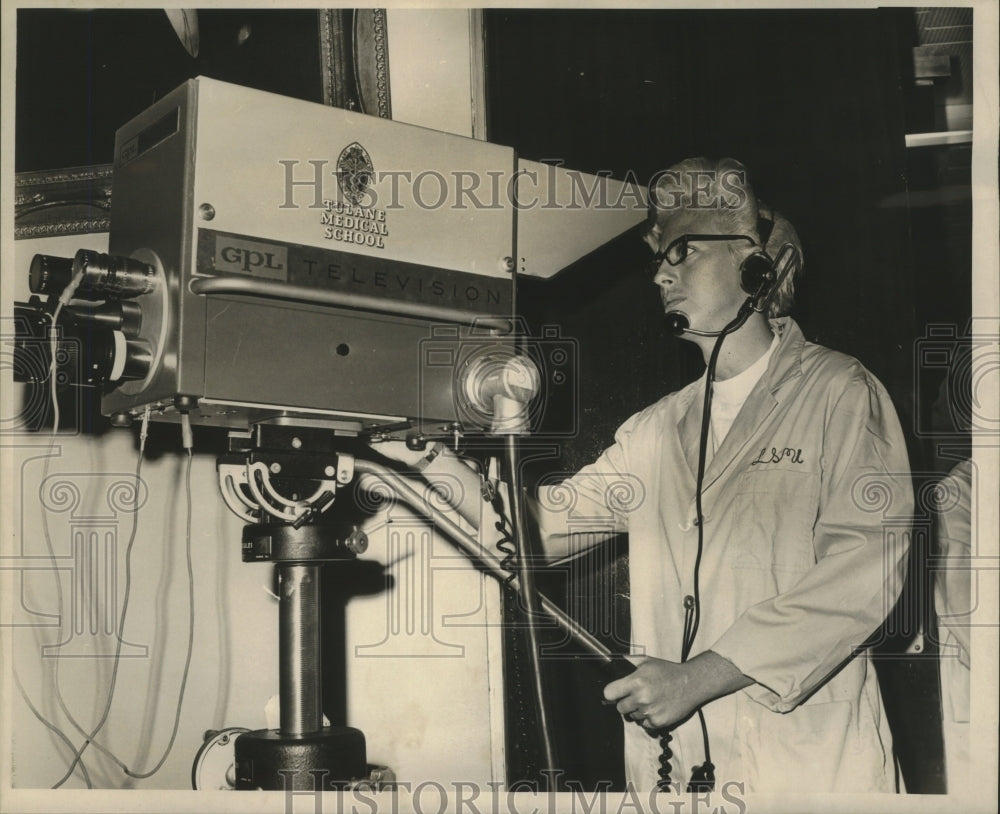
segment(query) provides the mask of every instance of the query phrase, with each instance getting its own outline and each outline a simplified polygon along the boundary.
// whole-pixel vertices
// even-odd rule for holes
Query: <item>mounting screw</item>
[[[514,272],[516,265],[515,261],[513,257],[508,256],[503,258],[500,262],[500,267],[501,271],[508,273]]]
[[[197,409],[198,403],[197,397],[184,395],[176,395],[173,400],[173,404],[176,409],[181,412],[190,412]]]
[[[214,219],[216,213],[214,207],[208,203],[204,203],[199,206],[199,215],[203,220],[210,221]]]
[[[366,533],[359,529],[355,528],[348,536],[345,541],[345,547],[354,554],[362,554],[367,550],[368,544],[368,539]]]
[[[110,417],[110,422],[113,427],[122,428],[126,428],[131,426],[133,422],[132,416],[126,412],[115,412]]]

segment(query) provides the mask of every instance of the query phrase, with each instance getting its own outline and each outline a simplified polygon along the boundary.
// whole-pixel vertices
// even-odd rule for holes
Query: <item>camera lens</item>
[[[29,285],[31,293],[57,297],[66,287],[72,278],[73,272],[73,260],[64,258],[40,254],[35,254],[31,262],[29,272]]]
[[[29,285],[32,293],[53,296],[60,295],[75,276],[83,273],[74,295],[77,299],[98,300],[116,300],[139,296],[151,292],[154,282],[154,268],[131,258],[109,255],[81,249],[72,260],[40,254],[34,256],[29,269]]]
[[[148,375],[152,362],[153,355],[151,344],[142,340],[130,340],[125,341],[126,348],[124,362],[120,380],[134,380],[143,379]]]
[[[83,276],[76,294],[84,299],[119,299],[139,296],[150,292],[153,288],[154,272],[152,267],[131,258],[102,254],[87,250],[79,250],[73,260],[73,271],[76,275],[82,270]]]
[[[56,352],[57,381],[66,384],[91,387],[145,378],[151,369],[153,355],[151,344],[143,340],[127,338],[123,332],[95,322],[77,320],[70,311],[65,320],[60,320]],[[41,384],[48,379],[51,362],[50,316],[33,297],[32,303],[15,305],[14,381]]]
[[[97,326],[82,325],[69,328],[59,344],[59,366],[67,370],[71,383],[92,386],[144,378],[148,373],[153,355],[149,344],[141,340],[127,340],[121,332]]]
[[[105,329],[83,330],[74,336],[66,336],[70,359],[76,354],[77,365],[81,375],[81,384],[99,385],[108,381],[113,370],[116,354],[116,345],[113,331]]]
[[[138,304],[128,301],[108,302],[95,306],[73,307],[66,309],[73,317],[81,323],[89,322],[98,325],[121,331],[128,337],[134,337],[138,335],[142,320],[142,311]]]

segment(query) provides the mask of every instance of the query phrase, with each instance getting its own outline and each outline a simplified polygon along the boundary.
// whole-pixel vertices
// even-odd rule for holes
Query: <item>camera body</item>
[[[509,172],[515,161],[510,149],[201,78],[189,81],[121,128],[116,137],[109,255],[135,258],[154,269],[154,289],[134,299],[143,311],[139,338],[152,348],[147,376],[122,383],[104,395],[102,413],[136,415],[150,405],[154,418],[171,420],[180,404],[195,423],[239,427],[282,415],[340,420],[353,429],[454,422],[452,370],[421,380],[418,348],[439,322],[454,322],[465,333],[480,319],[498,336],[511,307],[512,281],[506,262],[513,252],[513,207],[501,198],[496,206],[460,208],[447,185],[456,167],[482,178]]]
[[[496,365],[527,352],[539,368],[541,392],[569,392],[567,373],[576,357],[574,344],[555,333],[532,339],[512,314],[517,275],[550,276],[645,218],[645,197],[634,185],[518,159],[510,148],[202,78],[187,81],[119,129],[116,135],[108,254],[81,249],[73,260],[37,255],[30,272],[31,292],[50,296],[46,304],[19,304],[34,325],[54,316],[56,300],[63,303],[62,321],[81,320],[83,340],[101,351],[78,384],[102,387],[101,412],[122,425],[147,412],[153,420],[176,421],[185,412],[193,423],[241,429],[264,421],[322,421],[353,435],[498,431],[491,407],[470,390],[469,375],[488,388],[511,386],[518,399],[517,365],[501,374]],[[429,350],[441,342],[453,347],[451,365]],[[525,433],[524,409],[503,407]]]

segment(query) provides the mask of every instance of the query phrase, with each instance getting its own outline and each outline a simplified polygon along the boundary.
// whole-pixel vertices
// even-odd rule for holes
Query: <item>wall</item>
[[[483,111],[476,108],[485,101],[479,97],[483,66],[477,62],[481,49],[481,31],[475,26],[481,19],[478,10],[461,8],[445,9],[392,8],[387,10],[388,59],[393,120],[471,137],[481,137]]]

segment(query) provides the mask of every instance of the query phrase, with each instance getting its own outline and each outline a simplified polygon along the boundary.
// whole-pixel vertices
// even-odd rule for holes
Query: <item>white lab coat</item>
[[[878,628],[896,601],[904,575],[913,498],[906,449],[896,414],[883,386],[853,358],[806,342],[796,323],[788,318],[771,321],[780,340],[769,365],[707,467],[703,495],[705,533],[700,575],[701,620],[692,655],[710,649],[731,661],[757,683],[704,706],[718,785],[742,782],[744,791],[890,791],[894,789],[891,744],[874,671],[866,656],[851,655]],[[616,433],[615,445],[544,499],[544,534],[560,516],[562,531],[597,533],[602,526],[628,531],[633,652],[679,662],[685,597],[693,593],[693,571],[697,546],[694,497],[704,380],[700,380],[630,417]],[[656,784],[660,743],[635,723],[625,723],[627,779],[642,791]],[[705,755],[696,715],[673,730],[673,781],[683,786]]]

